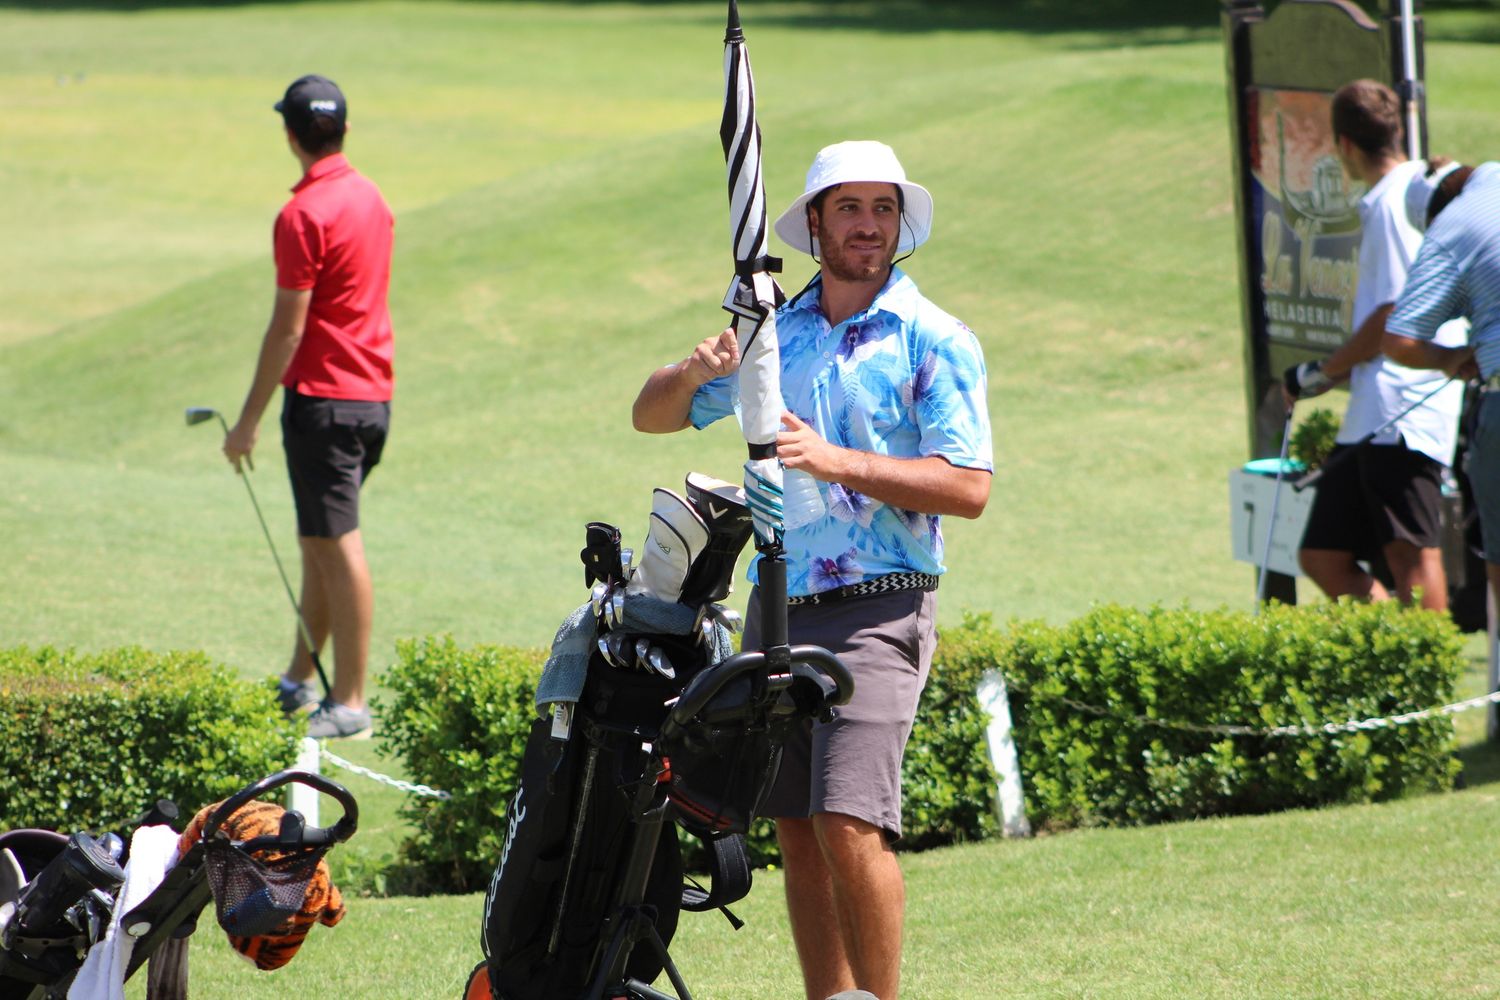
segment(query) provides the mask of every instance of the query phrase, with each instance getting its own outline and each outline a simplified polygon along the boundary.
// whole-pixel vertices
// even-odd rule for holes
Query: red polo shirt
[[[393,339],[387,301],[394,223],[393,215],[375,184],[355,171],[341,152],[315,161],[293,190],[293,196],[276,219],[273,237],[278,287],[290,290],[313,290],[303,337],[282,379],[282,385],[307,395],[347,400],[390,401],[393,387]]]

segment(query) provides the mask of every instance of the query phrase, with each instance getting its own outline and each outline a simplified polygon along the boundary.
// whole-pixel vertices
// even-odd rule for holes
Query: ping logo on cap
[[[309,101],[309,110],[315,113],[324,113],[335,114],[337,111],[337,102],[333,100],[322,99]]]

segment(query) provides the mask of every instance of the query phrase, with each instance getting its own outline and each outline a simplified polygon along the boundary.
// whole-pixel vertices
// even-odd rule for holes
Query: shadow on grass
[[[1218,29],[1219,3],[1202,0],[859,0],[837,4],[827,0],[778,0],[757,11],[758,0],[742,0],[741,12],[748,26],[769,25],[806,29],[866,30],[899,34],[962,30],[992,30],[1049,33],[1176,28]],[[204,9],[261,5],[265,0],[0,0],[0,8],[64,12],[74,11],[123,12],[168,9]],[[693,0],[636,0],[637,8],[695,6],[705,8],[706,20],[721,21],[724,4]],[[553,0],[576,7],[624,6],[620,0]],[[472,4],[532,3],[536,0],[463,0]],[[298,6],[304,0],[281,0],[288,7]]]
[[[901,34],[986,30],[1048,35],[1098,32],[1137,37],[1115,38],[1109,43],[1172,44],[1217,38],[1223,4],[1214,0],[853,0],[837,3],[832,0],[742,0],[741,5],[747,24],[807,30],[867,31]],[[1423,5],[1428,40],[1500,45],[1500,0],[1429,0]],[[124,13],[164,9],[205,9],[263,5],[265,0],[0,0],[0,10]],[[553,4],[574,6],[703,7],[706,22],[718,22],[725,3],[706,0],[609,0],[552,0]],[[1384,15],[1389,0],[1355,0],[1377,19]],[[475,5],[530,4],[539,0],[458,0]],[[296,7],[307,0],[279,0],[283,6]],[[1263,0],[1262,7],[1274,11],[1277,0]],[[359,0],[318,0],[323,3],[355,3]]]
[[[1500,782],[1500,743],[1492,742],[1482,742],[1462,747],[1457,751],[1457,756],[1463,767],[1460,777],[1461,787],[1474,787]]]

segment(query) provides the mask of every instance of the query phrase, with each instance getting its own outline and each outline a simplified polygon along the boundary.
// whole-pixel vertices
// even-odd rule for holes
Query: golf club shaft
[[[245,487],[275,563],[286,593],[293,608],[302,638],[319,679],[324,689],[325,697],[331,697],[331,686],[320,660],[318,649],[296,598],[251,484],[245,470],[237,469]],[[229,431],[225,417],[215,412],[227,438]]]
[[[1293,411],[1289,406],[1284,425],[1280,452],[1275,480],[1273,497],[1259,569],[1255,608],[1257,616],[1265,600],[1267,579],[1269,574],[1269,558],[1279,504],[1281,484],[1289,449]]]
[[[1452,383],[1457,376],[1449,376],[1441,384],[1358,440],[1314,470],[1299,478],[1293,485],[1294,491],[1300,492],[1318,481],[1329,469],[1345,459],[1361,447],[1367,444],[1425,403]]]

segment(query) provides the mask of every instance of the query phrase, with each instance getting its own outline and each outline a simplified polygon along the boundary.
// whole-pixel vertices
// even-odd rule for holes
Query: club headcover
[[[672,603],[678,600],[691,567],[709,541],[709,530],[703,519],[688,501],[670,490],[658,487],[654,492],[648,533],[638,567],[632,575],[626,587],[626,595],[647,594]]]
[[[692,606],[723,600],[731,591],[736,560],[752,533],[752,519],[743,489],[739,486],[698,473],[689,473],[685,485],[689,500],[708,528],[708,542],[690,569],[682,588],[680,602]]]
[[[589,522],[586,528],[586,544],[579,554],[585,568],[585,586],[591,586],[597,581],[609,583],[617,581],[621,574],[621,533],[616,527],[604,522]]]

